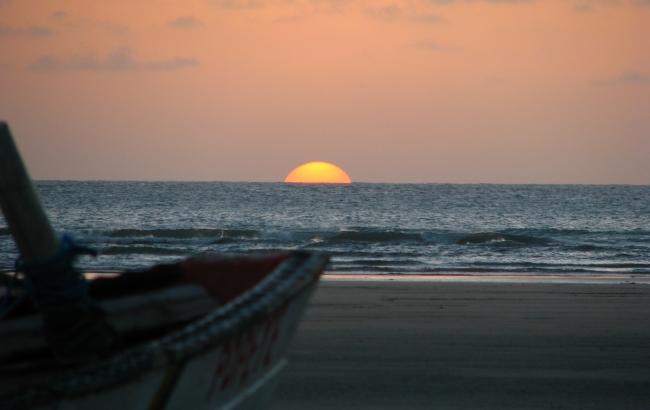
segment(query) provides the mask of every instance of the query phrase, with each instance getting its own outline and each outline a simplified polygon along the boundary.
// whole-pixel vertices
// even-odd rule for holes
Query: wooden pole
[[[103,310],[90,301],[81,285],[85,280],[72,266],[74,252],[60,255],[60,243],[41,205],[35,190],[6,123],[0,121],[0,204],[10,230],[15,240],[24,262],[28,266],[38,266],[39,269],[25,272],[31,277],[33,293],[32,297],[43,315],[44,333],[47,341],[58,359],[65,362],[84,362],[110,353],[117,343],[117,334],[106,322]]]
[[[4,122],[0,122],[0,205],[9,228],[25,263],[30,264],[36,264],[44,262],[55,256],[59,249],[59,241],[42,207],[31,180],[11,135],[8,125]]]

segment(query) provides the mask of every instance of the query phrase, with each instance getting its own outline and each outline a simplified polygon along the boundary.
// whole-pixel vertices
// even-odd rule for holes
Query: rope
[[[53,257],[41,263],[27,265],[21,257],[16,262],[16,272],[24,273],[24,284],[25,292],[32,300],[43,316],[45,338],[60,362],[83,362],[107,354],[115,345],[118,336],[106,323],[103,310],[89,295],[87,282],[81,272],[74,267],[75,259],[81,255],[97,255],[93,249],[78,245],[69,235],[62,235],[59,249]]]
[[[89,301],[87,294],[87,286],[84,278],[74,270],[74,260],[81,255],[89,255],[96,256],[97,252],[93,249],[78,245],[71,236],[64,234],[61,238],[58,252],[46,261],[36,264],[26,264],[20,255],[15,261],[13,274],[3,274],[5,292],[0,301],[0,320],[10,315],[15,308],[19,305],[29,296],[42,308],[63,302],[78,301]],[[21,284],[25,291],[18,296],[14,295],[14,289]],[[20,272],[24,274],[25,281],[19,281],[18,276]]]
[[[20,256],[15,263],[15,273],[24,273],[26,293],[30,295],[40,309],[54,305],[84,300],[88,300],[87,283],[81,273],[74,268],[74,260],[81,255],[97,256],[97,252],[93,249],[78,245],[69,235],[65,234],[61,237],[59,249],[56,254],[44,262],[27,265]]]

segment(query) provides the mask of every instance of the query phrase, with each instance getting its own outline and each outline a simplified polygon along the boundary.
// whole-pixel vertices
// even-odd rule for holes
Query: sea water
[[[278,183],[172,182],[38,182],[37,187],[49,217],[57,231],[72,234],[79,242],[96,248],[100,253],[97,258],[82,257],[78,262],[84,269],[102,271],[140,268],[156,263],[174,261],[192,255],[214,252],[237,253],[292,249],[303,249],[327,253],[333,257],[329,270],[342,272],[411,273],[433,272],[598,273],[650,273],[650,186],[375,184],[356,183],[349,185],[291,185]],[[11,270],[18,255],[4,220],[0,218],[0,270]]]

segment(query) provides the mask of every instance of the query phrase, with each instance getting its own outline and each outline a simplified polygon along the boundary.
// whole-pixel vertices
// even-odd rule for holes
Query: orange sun
[[[336,165],[327,162],[319,161],[313,161],[301,165],[292,170],[286,177],[284,182],[289,183],[324,183],[347,184],[351,183],[351,179],[345,171]]]

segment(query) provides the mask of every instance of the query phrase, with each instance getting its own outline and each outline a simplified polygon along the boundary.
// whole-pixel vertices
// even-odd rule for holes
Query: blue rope
[[[15,273],[7,282],[7,288],[0,309],[0,319],[5,317],[28,296],[31,296],[39,308],[54,307],[62,303],[78,303],[79,301],[90,302],[87,289],[87,283],[83,275],[74,268],[74,260],[81,255],[97,255],[96,251],[90,248],[78,245],[69,235],[65,234],[61,237],[59,249],[56,254],[44,262],[36,264],[26,264],[20,256],[15,263]],[[17,281],[17,273],[24,273],[24,294],[19,297],[13,298],[13,288]]]

